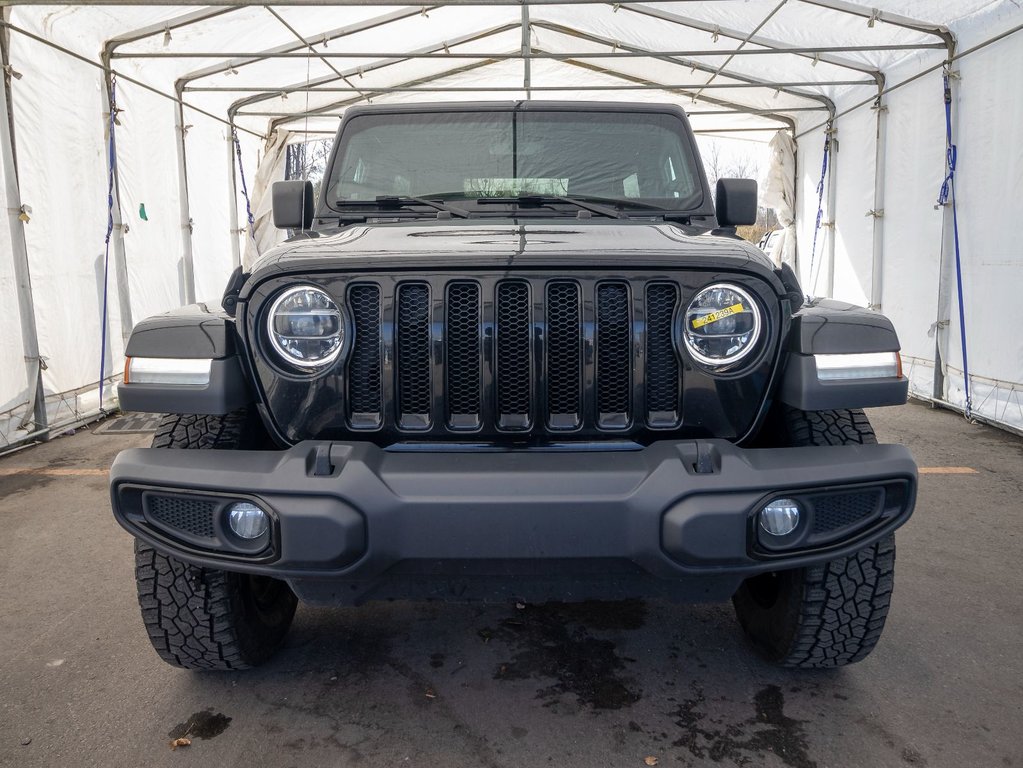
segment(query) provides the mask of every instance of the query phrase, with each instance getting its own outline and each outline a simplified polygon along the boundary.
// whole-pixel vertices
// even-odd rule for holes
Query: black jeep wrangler
[[[261,663],[282,643],[299,599],[322,605],[349,605],[377,599],[573,600],[657,597],[690,601],[732,601],[744,632],[767,657],[789,667],[830,667],[856,662],[870,653],[882,631],[893,587],[894,531],[911,516],[916,492],[916,465],[904,446],[878,445],[861,407],[902,404],[908,395],[892,324],[878,313],[829,300],[805,299],[794,275],[736,236],[734,227],[756,218],[756,184],[746,180],[720,180],[713,199],[683,110],[662,105],[529,102],[358,107],[345,112],[317,202],[308,181],[279,182],[273,189],[275,225],[293,230],[291,239],[232,277],[219,307],[201,304],[142,321],[129,338],[122,408],[168,414],[149,449],[124,450],[110,471],[113,514],[136,539],[136,577],[143,618],[156,652],[171,664],[194,669],[238,669]]]

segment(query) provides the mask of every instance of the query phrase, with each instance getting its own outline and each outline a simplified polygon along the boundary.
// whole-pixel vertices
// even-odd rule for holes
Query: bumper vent
[[[218,506],[217,502],[213,501],[189,498],[155,495],[149,494],[146,499],[146,510],[152,522],[174,533],[183,532],[200,539],[214,539],[216,535],[214,524],[214,514]]]
[[[828,535],[842,530],[860,525],[879,511],[884,497],[884,491],[880,489],[871,489],[856,492],[822,495],[812,499],[813,513],[812,535]]]

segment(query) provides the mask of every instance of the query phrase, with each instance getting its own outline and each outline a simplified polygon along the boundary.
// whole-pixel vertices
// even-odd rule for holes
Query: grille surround
[[[367,440],[383,447],[404,443],[425,451],[432,442],[518,447],[558,444],[588,445],[613,441],[647,444],[659,439],[713,437],[741,440],[753,430],[763,409],[780,342],[780,306],[770,284],[756,276],[739,272],[717,273],[680,268],[621,271],[507,268],[472,271],[438,269],[427,273],[378,271],[358,274],[277,275],[260,283],[245,302],[245,343],[256,377],[258,395],[266,405],[270,426],[279,442],[289,445],[304,439]],[[257,323],[267,302],[285,286],[299,280],[314,281],[347,304],[349,287],[361,284],[377,285],[380,291],[381,410],[364,419],[354,419],[348,400],[353,383],[348,375],[354,344],[337,366],[313,375],[298,376],[281,370],[265,357]],[[767,311],[761,350],[741,369],[719,376],[691,363],[675,344],[675,322],[669,322],[704,285],[725,279],[747,287]],[[480,331],[482,356],[481,413],[476,425],[451,422],[446,371],[447,287],[452,282],[477,283],[480,289]],[[605,282],[627,284],[631,316],[630,418],[624,427],[597,421],[597,286]],[[498,322],[499,287],[506,282],[527,286],[529,299],[519,310],[519,353],[507,356],[508,326]],[[421,359],[419,383],[429,402],[429,414],[411,414],[401,397],[408,394],[408,372],[405,365],[409,330],[417,330],[421,351],[428,347],[428,359]],[[668,360],[667,395],[677,405],[674,419],[647,406],[648,359]],[[562,340],[570,358],[551,353],[558,345],[557,322],[551,322],[548,291],[561,284],[578,293],[578,306],[566,313],[578,321],[568,322]],[[648,339],[647,286],[665,282],[679,289],[675,306],[660,312],[659,340]],[[528,374],[519,394],[520,406],[529,387],[529,414],[501,413],[502,397],[506,411],[514,411],[500,373],[517,368]],[[428,312],[420,311],[417,323],[401,322],[400,293],[412,284],[429,293]],[[550,408],[550,400],[558,395],[558,364],[569,371],[569,406]],[[356,340],[367,332],[352,307],[344,307]],[[523,349],[528,349],[528,359],[518,364]],[[648,348],[663,351],[650,358]]]

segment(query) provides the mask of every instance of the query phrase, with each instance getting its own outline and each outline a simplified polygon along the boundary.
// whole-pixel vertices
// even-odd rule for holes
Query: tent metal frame
[[[263,7],[296,37],[294,41],[256,52],[125,51],[133,43],[219,18],[258,4],[228,0],[159,0],[149,5],[197,6],[171,19],[119,34],[104,43],[99,63],[10,23],[6,6],[0,24],[0,57],[7,72],[0,100],[0,153],[6,174],[9,200],[20,206],[7,39],[13,31],[104,71],[106,80],[105,109],[110,110],[110,88],[115,78],[175,102],[186,300],[194,300],[185,109],[263,139],[280,126],[309,117],[326,115],[379,94],[452,91],[525,92],[527,99],[536,93],[561,91],[662,91],[708,104],[713,109],[689,111],[694,116],[745,114],[787,127],[797,139],[822,128],[834,132],[841,117],[870,104],[877,113],[872,304],[880,307],[882,291],[883,204],[886,126],[885,95],[972,52],[1023,29],[1022,24],[966,51],[957,52],[955,38],[946,26],[885,11],[851,0],[791,0],[779,2],[751,31],[722,28],[678,12],[679,4],[699,0],[675,0],[672,10],[661,9],[659,0],[614,3],[607,0],[436,0],[425,6],[400,5],[393,0],[277,0]],[[444,7],[520,6],[520,20],[413,51],[356,52],[318,49],[319,45]],[[632,14],[739,42],[729,49],[647,50],[572,30],[531,17],[530,8],[550,5],[605,5],[617,12]],[[797,7],[803,4],[907,30],[936,41],[860,45],[794,46],[760,33],[782,6]],[[31,293],[31,270],[22,221],[11,210],[11,254],[17,283],[30,398],[25,423],[34,423],[45,438],[46,410],[41,377],[42,366]],[[202,80],[255,63],[276,59],[318,60],[333,73],[300,83],[233,87],[202,84]],[[794,56],[868,76],[869,80],[847,78],[795,79],[779,82],[751,77],[730,67],[733,61],[752,56]],[[277,6],[315,7],[324,6],[379,7],[389,10],[358,23],[304,37],[273,9]],[[117,70],[116,61],[164,59],[212,59],[216,60],[177,79],[172,94]],[[883,70],[845,54],[932,50],[944,50],[945,60],[889,87]],[[359,74],[418,59],[461,60],[457,67],[389,86],[362,87],[351,80]],[[559,61],[617,79],[622,83],[576,87],[534,84],[532,63],[537,60]],[[665,61],[710,75],[706,82],[687,84],[650,81],[613,69],[613,59]],[[504,61],[523,61],[522,86],[445,87],[435,84],[447,77]],[[130,331],[132,318],[120,207],[115,202],[113,247],[124,337]],[[353,95],[310,110],[287,112],[246,109],[283,95],[303,92]],[[587,42],[611,47],[611,51],[552,52],[532,43],[533,29],[573,35]],[[520,27],[521,44],[517,51],[461,52],[450,49]],[[771,110],[744,103],[740,94],[760,88],[814,103]],[[864,87],[874,85],[876,94],[839,111],[827,96],[803,88]],[[240,96],[221,117],[186,101],[187,93],[237,92]],[[826,112],[823,122],[796,134],[793,113]],[[270,117],[266,135],[237,124],[236,117]],[[828,180],[828,226],[834,227],[836,185],[834,166]],[[778,130],[767,126],[703,128],[705,134]],[[80,5],[128,6],[140,4],[135,0],[84,0]],[[834,281],[834,233],[828,237],[828,281]],[[725,56],[725,63],[715,67],[692,59]],[[233,148],[228,146],[233,184],[238,173]],[[738,93],[738,101],[709,95],[706,91]],[[343,70],[334,61],[370,60]],[[941,382],[935,377],[935,398],[941,400]],[[947,247],[942,250],[942,270],[947,266]],[[230,206],[238,220],[235,192]]]

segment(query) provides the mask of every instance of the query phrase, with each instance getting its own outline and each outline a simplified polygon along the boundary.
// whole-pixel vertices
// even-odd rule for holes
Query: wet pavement
[[[922,474],[917,514],[897,536],[896,588],[885,634],[873,655],[859,665],[833,672],[785,672],[762,662],[746,645],[729,605],[680,606],[658,601],[558,604],[447,605],[394,602],[337,610],[300,608],[284,649],[267,666],[245,673],[197,674],[170,668],[152,652],[139,618],[132,577],[131,538],[112,522],[103,470],[121,448],[148,444],[148,435],[83,431],[0,459],[0,763],[4,766],[569,766],[732,766],[801,768],[907,766],[1001,768],[1023,765],[1023,439],[916,404],[869,413],[882,441],[907,443],[922,467],[966,467],[975,472]],[[171,750],[171,741],[184,737],[192,744]]]

